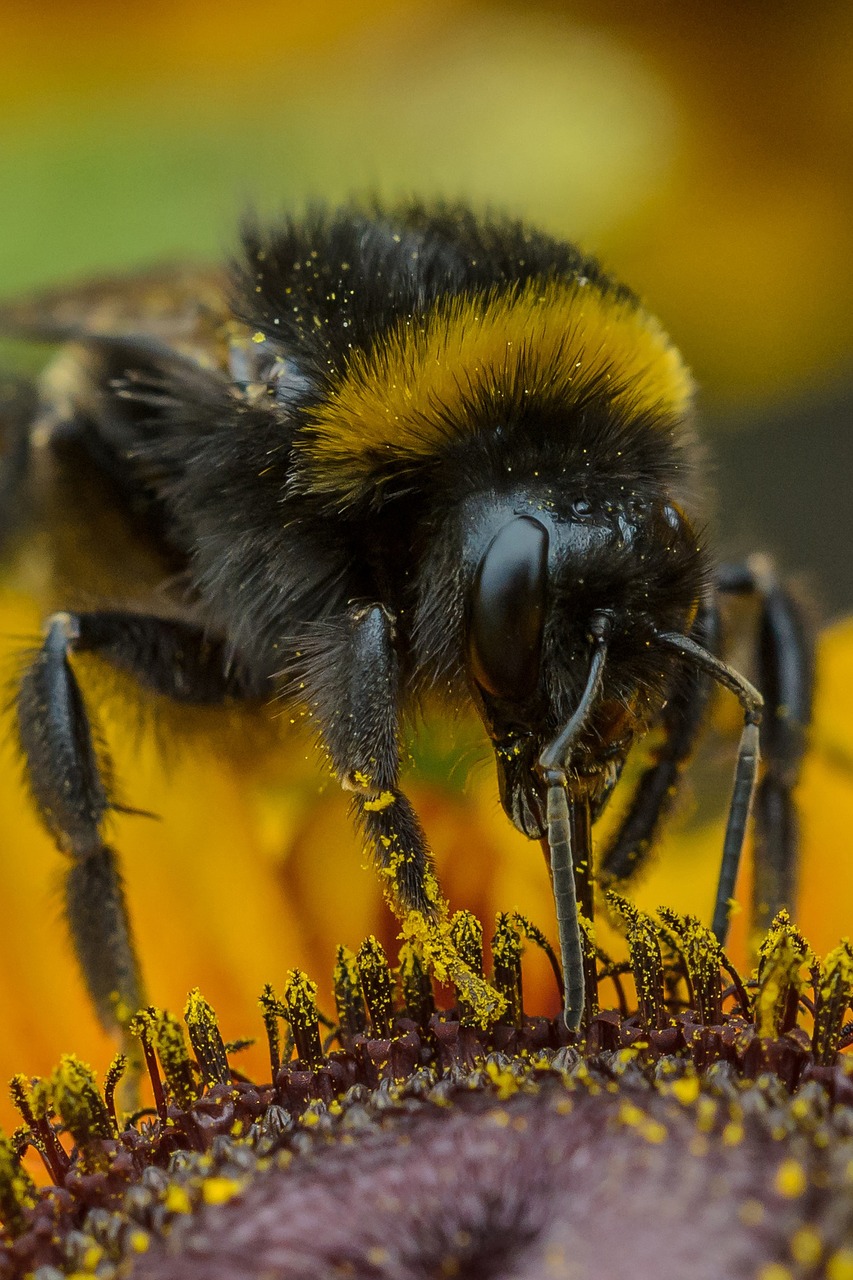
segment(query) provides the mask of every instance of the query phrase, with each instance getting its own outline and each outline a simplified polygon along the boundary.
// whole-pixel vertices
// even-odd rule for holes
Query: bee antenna
[[[589,629],[594,645],[586,686],[575,711],[565,726],[539,757],[538,770],[547,786],[546,815],[552,886],[554,896],[564,984],[564,1020],[568,1029],[575,1031],[579,1028],[583,1013],[585,997],[583,958],[579,924],[567,795],[567,765],[573,744],[586,722],[601,685],[610,631],[610,618],[604,614],[595,614],[591,620]]]
[[[611,624],[607,614],[594,614],[590,622],[589,633],[594,645],[586,686],[576,709],[567,723],[557,736],[541,753],[538,763],[539,773],[550,786],[549,775],[555,771],[562,775],[562,784],[565,785],[565,771],[572,745],[587,721],[591,707],[597,697],[601,684]]]
[[[692,639],[677,633],[657,632],[656,637],[659,642],[677,651],[695,666],[735,694],[741,704],[744,714],[744,726],[739,744],[720,869],[712,927],[713,934],[722,945],[726,941],[736,880],[760,762],[759,728],[764,702],[761,694],[748,680]]]

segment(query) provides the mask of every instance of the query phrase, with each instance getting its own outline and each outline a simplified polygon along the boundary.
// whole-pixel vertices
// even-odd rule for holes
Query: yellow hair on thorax
[[[669,426],[687,411],[693,390],[690,374],[658,322],[631,298],[604,291],[582,279],[533,281],[521,287],[446,297],[422,317],[403,319],[368,350],[354,349],[345,373],[326,401],[313,411],[300,444],[314,491],[335,493],[345,500],[356,498],[390,466],[401,470],[428,459],[447,443],[472,429],[470,407],[484,391],[491,397],[518,396],[520,380],[527,398],[561,387],[566,401],[566,430],[571,430],[571,407],[593,391],[630,412],[658,414]]]

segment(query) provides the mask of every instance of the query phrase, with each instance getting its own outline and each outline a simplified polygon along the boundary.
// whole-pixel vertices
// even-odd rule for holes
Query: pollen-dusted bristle
[[[472,972],[483,978],[483,927],[472,911],[457,911],[451,921],[451,939],[462,959]]]
[[[161,1120],[165,1121],[167,1117],[167,1110],[159,1064],[155,1048],[156,1022],[156,1009],[151,1008],[140,1010],[128,1023],[128,1033],[139,1040],[142,1046],[144,1059],[152,1089],[155,1105]]]
[[[430,921],[417,911],[410,911],[403,922],[402,936],[419,947],[426,963],[437,982],[453,984],[460,998],[464,999],[471,1009],[478,1027],[485,1029],[502,1018],[506,1004],[500,993],[483,978],[472,972],[459,955],[450,937],[450,926],[443,912],[438,920]]]
[[[517,1029],[522,1026],[524,1016],[521,957],[522,947],[519,929],[511,913],[498,913],[494,932],[491,942],[493,977],[493,983],[506,1002],[505,1020]]]
[[[558,958],[555,950],[543,932],[522,913],[516,910],[512,914],[512,918],[522,937],[534,943],[546,955],[554,975],[558,994],[562,999],[563,987],[562,975]],[[594,940],[582,926],[582,946],[594,950]],[[595,960],[594,953],[591,959]]]
[[[31,1082],[22,1074],[17,1074],[9,1081],[9,1091],[14,1104],[27,1126],[31,1129],[35,1129],[37,1125],[37,1119],[33,1110],[31,1096]]]
[[[624,898],[614,892],[610,891],[605,894],[608,904],[622,916],[626,923],[626,934],[629,950],[631,969],[636,989],[641,1019],[645,1025],[659,1029],[667,1024],[667,1012],[664,1000],[664,984],[663,965],[658,937],[658,927],[651,917],[640,911]]]
[[[682,916],[667,908],[659,907],[657,913],[664,927],[659,933],[666,945],[674,949],[683,961],[694,1004],[702,1021],[712,1025],[720,1024],[722,1016],[722,991],[721,968],[723,957],[720,945],[713,933],[694,916]]]
[[[24,1211],[34,1205],[36,1200],[36,1190],[35,1185],[26,1170],[22,1167],[20,1157],[13,1142],[4,1134],[0,1133],[0,1220],[13,1237],[25,1230],[26,1222]]]
[[[342,1029],[351,1036],[363,1033],[367,1027],[367,1016],[356,954],[342,945],[337,948],[333,979],[333,988],[338,1022]]]
[[[853,948],[847,939],[831,952],[820,967],[816,988],[816,1005],[812,1047],[816,1060],[822,1065],[831,1065],[840,1046],[845,1015],[853,999]]]
[[[477,976],[483,976],[483,927],[478,918],[471,911],[461,910],[456,912],[452,918],[450,927],[451,939],[461,958]]]
[[[158,1011],[155,1024],[155,1041],[158,1055],[168,1087],[175,1102],[183,1109],[191,1107],[199,1095],[195,1072],[190,1057],[181,1023],[175,1016],[165,1011]]]
[[[87,1156],[86,1163],[91,1167],[97,1167],[107,1162],[98,1150],[98,1142],[108,1140],[116,1136],[112,1121],[105,1102],[98,1088],[94,1071],[74,1055],[64,1055],[50,1077],[50,1085],[57,1113],[76,1144]]]
[[[793,927],[787,912],[782,910],[775,918],[766,937],[759,948],[758,983],[753,1002],[753,1017],[759,1037],[770,1037],[784,1034],[796,1025],[799,1000],[803,985],[803,967],[814,959],[812,952],[802,935]]]
[[[398,968],[397,973],[403,1005],[404,1014],[422,1028],[427,1028],[436,1009],[431,980],[420,950],[408,940],[401,945],[398,955]]]
[[[299,1061],[306,1067],[316,1068],[322,1065],[324,1058],[319,1030],[319,1016],[316,998],[317,986],[302,970],[294,969],[288,972],[283,1001],[291,1028]]]
[[[362,942],[357,953],[357,964],[366,1003],[374,1033],[377,1037],[386,1038],[391,1035],[392,1025],[394,985],[392,973],[383,948],[375,937],[370,936]]]
[[[39,1153],[51,1177],[57,1182],[61,1181],[69,1167],[69,1160],[50,1123],[53,1101],[48,1082],[37,1080],[31,1083],[24,1075],[18,1074],[11,1079],[9,1087],[12,1100],[24,1120],[32,1144]]]
[[[663,967],[656,930],[650,917],[641,912],[637,921],[632,923],[628,930],[628,941],[632,970],[635,979],[641,1019],[650,1027],[661,1028],[666,1025],[667,1017],[664,1001]]]
[[[265,985],[258,1001],[262,1011],[262,1017],[268,1044],[271,1070],[271,1079],[275,1079],[281,1063],[281,1039],[279,1021],[285,1014],[284,1006],[276,996],[270,983]]]
[[[578,910],[578,924],[584,971],[584,1009],[583,1024],[589,1026],[600,1010],[597,977],[597,966],[599,958],[604,958],[597,943],[594,920]]]
[[[104,1098],[106,1106],[116,1133],[120,1132],[120,1128],[115,1101],[115,1093],[128,1067],[128,1057],[120,1051],[114,1057],[107,1070],[104,1080]]]
[[[184,1016],[191,1042],[206,1088],[218,1083],[225,1084],[230,1083],[231,1075],[224,1043],[220,1033],[214,1010],[196,988],[189,995]]]
[[[226,1055],[231,1056],[231,1055],[240,1053],[252,1047],[255,1043],[255,1037],[238,1037],[238,1038],[226,1041],[225,1046]]]
[[[483,930],[481,922],[469,910],[459,910],[452,918],[450,925],[450,938],[458,954],[466,966],[478,977],[483,977]],[[457,992],[459,1018],[464,1025],[477,1025],[476,1013],[461,993]]]

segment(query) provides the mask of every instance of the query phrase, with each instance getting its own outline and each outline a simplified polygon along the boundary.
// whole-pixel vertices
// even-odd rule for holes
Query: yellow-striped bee
[[[625,878],[652,843],[703,719],[710,676],[740,698],[745,718],[713,925],[722,938],[758,767],[762,694],[718,657],[718,591],[753,592],[761,602],[760,681],[771,707],[764,721],[759,893],[764,916],[790,894],[795,833],[790,797],[809,711],[812,656],[798,613],[785,590],[761,567],[719,569],[704,542],[696,504],[689,372],[662,329],[631,292],[573,246],[512,220],[476,216],[463,206],[411,204],[391,209],[351,207],[244,229],[240,254],[228,273],[167,271],[61,292],[3,309],[4,331],[67,343],[42,381],[37,403],[6,412],[6,489],[20,491],[35,453],[105,483],[161,557],[164,581],[179,570],[180,596],[147,612],[108,606],[53,613],[17,689],[17,725],[30,789],[40,817],[68,859],[66,910],[87,985],[104,1020],[140,1004],[141,987],[114,855],[103,828],[116,796],[74,672],[74,655],[89,650],[169,698],[191,703],[290,698],[307,706],[399,913],[420,913],[427,933],[441,924],[444,906],[420,822],[399,785],[401,716],[427,693],[474,704],[493,744],[502,806],[519,831],[544,844],[552,873],[565,978],[567,1024],[578,1027],[585,998],[575,876],[590,911],[591,824],[607,803],[631,746],[653,726],[663,726],[664,744],[644,775],[601,868],[608,878]]]

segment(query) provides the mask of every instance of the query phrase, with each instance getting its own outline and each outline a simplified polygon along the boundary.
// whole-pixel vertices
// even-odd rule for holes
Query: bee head
[[[704,554],[689,523],[673,503],[634,495],[613,503],[578,497],[560,514],[543,504],[514,502],[481,524],[467,602],[466,661],[471,694],[494,746],[502,806],[517,828],[533,839],[545,831],[545,761],[556,752],[567,725],[573,724],[570,759],[559,759],[573,793],[587,795],[595,811],[601,807],[616,782],[631,744],[648,728],[670,694],[679,669],[677,657],[656,641],[657,633],[689,629],[705,584]],[[591,686],[592,655],[606,640],[606,657]]]

